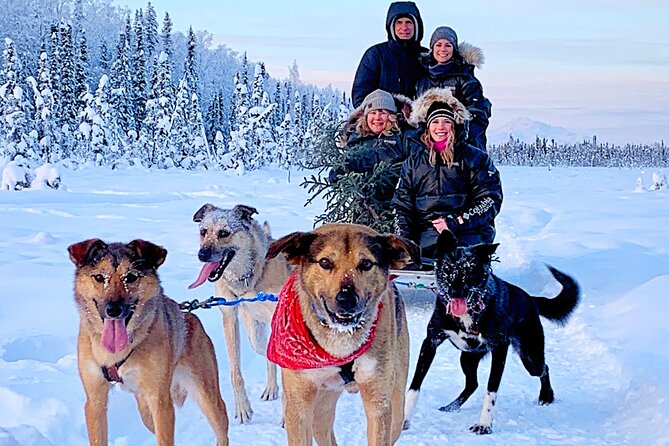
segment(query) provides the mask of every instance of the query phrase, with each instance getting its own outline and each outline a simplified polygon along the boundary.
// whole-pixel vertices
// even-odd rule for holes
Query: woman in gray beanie
[[[330,183],[336,183],[342,176],[352,172],[371,174],[378,165],[383,162],[390,167],[389,174],[376,184],[373,193],[381,208],[376,210],[379,215],[385,210],[389,211],[391,201],[397,180],[400,164],[408,155],[405,142],[404,132],[410,128],[406,121],[411,110],[411,102],[408,98],[398,95],[394,96],[383,90],[377,89],[366,96],[360,106],[355,109],[345,123],[339,137],[337,145],[347,153],[344,165],[330,171],[329,178]]]
[[[470,144],[485,150],[487,142],[485,132],[487,128],[491,114],[491,102],[483,96],[483,90],[481,84],[474,74],[474,68],[482,66],[484,59],[482,51],[478,48],[466,43],[458,44],[458,38],[456,33],[451,27],[443,26],[437,28],[433,33],[430,40],[430,51],[421,57],[421,63],[423,71],[416,85],[417,96],[432,88],[450,88],[454,96],[461,101],[472,115],[472,119],[469,124],[466,140]]]

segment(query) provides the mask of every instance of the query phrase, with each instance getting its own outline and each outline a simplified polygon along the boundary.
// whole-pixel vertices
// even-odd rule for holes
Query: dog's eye
[[[205,228],[201,228],[200,231],[200,236],[202,237],[206,236],[207,232],[207,229]]]
[[[104,283],[105,281],[105,277],[101,274],[95,274],[92,276],[95,281],[99,283]]]
[[[330,260],[326,258],[323,258],[318,261],[318,262],[321,267],[322,268],[326,270],[331,270],[335,267],[334,266]]]
[[[358,269],[361,271],[369,271],[374,265],[374,263],[372,261],[368,259],[363,259],[358,266]]]
[[[230,232],[226,230],[219,230],[217,236],[218,234],[218,238],[225,238],[229,236],[230,236]]]
[[[136,282],[138,279],[138,275],[134,273],[130,272],[125,275],[124,279],[127,284],[130,284]]]

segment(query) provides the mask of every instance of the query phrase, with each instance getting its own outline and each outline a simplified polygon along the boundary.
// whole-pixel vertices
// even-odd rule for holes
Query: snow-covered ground
[[[583,302],[566,328],[557,328],[546,321],[547,355],[557,399],[553,406],[537,407],[538,380],[527,375],[515,354],[510,354],[495,410],[494,434],[478,437],[466,429],[478,419],[484,384],[458,413],[446,414],[436,409],[456,396],[464,382],[456,349],[444,343],[424,383],[410,430],[403,432],[399,445],[669,445],[669,326],[667,322],[669,278],[669,190],[633,192],[638,175],[649,185],[651,172],[611,169],[501,168],[505,199],[498,221],[499,263],[495,265],[496,273],[534,293],[555,293],[559,289],[543,265],[549,263],[575,276],[582,286]],[[188,292],[187,287],[201,267],[196,257],[198,236],[192,215],[206,201],[226,208],[238,203],[255,206],[277,236],[296,230],[309,230],[322,202],[304,207],[306,192],[298,186],[303,174],[294,171],[288,183],[286,171],[249,172],[241,177],[225,172],[205,172],[89,169],[61,172],[64,190],[0,191],[0,446],[77,446],[87,444],[83,412],[84,395],[76,369],[76,336],[79,321],[71,293],[73,269],[65,248],[70,244],[91,237],[120,242],[142,237],[169,249],[166,262],[159,271],[167,294],[178,301],[209,297],[212,284]],[[229,435],[232,445],[286,445],[286,436],[280,425],[282,403],[258,401],[265,384],[265,360],[254,354],[244,339],[242,360],[246,382],[255,412],[251,425],[231,424]],[[110,444],[117,446],[155,445],[152,435],[142,426],[131,394],[113,390],[110,407]],[[335,430],[340,445],[365,445],[365,421],[359,396],[344,394],[339,402]],[[177,445],[213,445],[213,433],[193,401],[177,411]],[[233,402],[219,310],[200,310],[199,314],[217,349],[223,394],[229,413]],[[411,375],[431,310],[432,301],[411,291],[406,292],[411,339]],[[486,383],[490,359],[480,367],[479,382]]]

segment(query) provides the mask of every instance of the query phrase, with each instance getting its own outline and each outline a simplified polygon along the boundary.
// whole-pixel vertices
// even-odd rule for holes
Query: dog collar
[[[272,319],[270,336],[267,349],[267,358],[281,367],[293,370],[301,370],[319,368],[330,366],[341,366],[351,362],[358,358],[370,348],[381,312],[382,304],[380,304],[377,317],[371,327],[367,340],[354,352],[350,355],[345,357],[339,357],[332,355],[326,351],[315,341],[304,320],[295,287],[296,274],[293,273],[280,292],[278,303]]]
[[[118,370],[127,360],[134,350],[133,348],[125,358],[118,362],[110,366],[100,366],[104,377],[108,382],[112,384],[117,383],[123,384],[123,380],[120,376]]]

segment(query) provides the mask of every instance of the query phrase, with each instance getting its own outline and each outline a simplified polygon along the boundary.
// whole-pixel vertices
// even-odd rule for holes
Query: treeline
[[[210,33],[190,29],[186,35],[173,32],[170,15],[166,12],[160,25],[153,4],[133,12],[116,7],[106,0],[34,0],[20,6],[9,0],[0,0],[0,29],[5,36],[0,71],[0,157],[13,160],[18,154],[31,163],[58,162],[75,167],[85,162],[111,166],[136,165],[156,167],[256,169],[270,163],[288,166],[300,161],[305,149],[324,127],[342,119],[350,110],[349,102],[343,94],[330,88],[321,89],[300,82],[297,64],[293,62],[288,80],[270,78],[262,62],[254,63],[223,45],[212,47]]]
[[[627,144],[622,146],[606,143],[598,143],[595,136],[591,141],[585,141],[579,144],[556,144],[555,141],[537,138],[534,144],[525,143],[511,138],[508,142],[500,145],[493,145],[487,149],[498,165],[524,166],[568,166],[591,167],[628,167],[632,168],[663,167],[669,167],[669,148],[662,142],[647,145]]]

